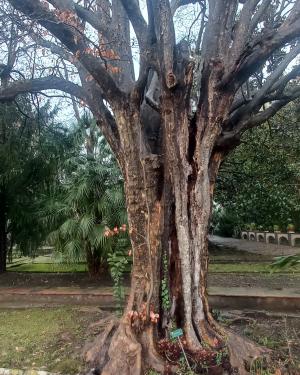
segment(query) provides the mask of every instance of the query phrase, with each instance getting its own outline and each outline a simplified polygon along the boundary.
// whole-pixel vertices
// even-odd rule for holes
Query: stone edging
[[[26,370],[10,369],[0,368],[0,375],[57,375],[59,374],[48,373],[50,372],[39,370]]]

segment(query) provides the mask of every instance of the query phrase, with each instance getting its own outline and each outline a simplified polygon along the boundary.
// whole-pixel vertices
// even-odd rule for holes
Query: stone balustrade
[[[241,232],[241,238],[245,240],[255,241],[260,242],[276,244],[280,245],[299,246],[300,246],[300,233],[290,232],[285,233],[281,232],[255,231],[246,231],[246,230]]]

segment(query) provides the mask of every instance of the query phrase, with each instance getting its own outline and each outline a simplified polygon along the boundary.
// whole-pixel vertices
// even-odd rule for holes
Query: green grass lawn
[[[272,273],[270,272],[279,273],[300,273],[300,264],[296,266],[291,267],[287,267],[280,269],[275,269],[271,267],[269,263],[223,263],[225,264],[217,263],[213,263],[209,265],[209,271],[214,273],[218,273],[222,272],[227,273]]]
[[[87,272],[87,268],[86,264],[82,263],[76,264],[72,264],[50,263],[22,263],[24,264],[19,264],[14,266],[8,267],[8,271],[17,272],[41,273],[70,273]]]
[[[86,340],[91,333],[88,329],[89,324],[100,318],[101,311],[83,311],[78,308],[71,308],[61,307],[59,308],[49,308],[43,309],[39,308],[22,310],[0,310],[0,367],[21,369],[32,368],[43,369],[54,372],[59,372],[63,374],[76,374],[83,370],[83,363],[81,357],[81,352]]]
[[[215,273],[268,273],[272,272],[279,273],[300,273],[300,265],[292,267],[288,267],[281,269],[272,269],[269,263],[211,263],[209,266],[209,271]],[[85,263],[75,264],[47,263],[22,263],[8,268],[8,271],[20,272],[39,273],[76,273],[87,272],[87,267]]]

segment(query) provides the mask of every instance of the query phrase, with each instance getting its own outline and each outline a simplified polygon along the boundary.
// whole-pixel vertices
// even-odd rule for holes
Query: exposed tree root
[[[154,346],[152,330],[151,326],[141,333],[137,335],[134,333],[130,324],[126,322],[113,320],[107,327],[101,335],[99,335],[86,351],[85,355],[85,359],[89,366],[93,368],[89,374],[114,375],[118,374],[127,375],[141,375],[145,369],[152,368],[161,373],[164,372],[165,363],[156,351]]]
[[[238,370],[238,375],[245,375],[249,374],[249,370],[252,364],[256,359],[263,358],[268,358],[270,354],[270,350],[266,348],[259,346],[253,342],[248,339],[237,334],[229,330],[226,331],[227,339],[227,345],[229,352],[230,358],[230,362],[232,367]]]
[[[103,322],[106,323],[106,329],[99,335],[98,335],[94,341],[86,346],[84,350],[84,358],[87,363],[92,370],[91,370],[90,374],[100,374],[103,368],[108,360],[108,352],[111,340],[119,325],[119,321],[115,319],[115,320],[108,321],[104,318]]]
[[[165,369],[166,361],[157,352],[154,343],[153,327],[150,326],[140,333],[135,333],[132,328],[129,322],[119,321],[115,319],[107,323],[106,329],[95,340],[95,341],[86,348],[85,359],[91,369],[90,375],[114,375],[118,374],[127,375],[143,375],[148,368],[154,369],[159,373],[163,374]],[[246,338],[240,336],[230,330],[226,330],[227,343],[231,365],[239,375],[247,375],[252,363],[259,358],[268,358],[270,354],[270,350],[259,346]],[[176,367],[172,367],[175,373]]]
[[[109,359],[103,370],[101,374],[104,375],[112,375],[121,373],[125,375],[140,375],[142,367],[142,346],[136,339],[129,324],[120,323],[117,331],[113,338],[110,346],[108,351],[108,355]]]

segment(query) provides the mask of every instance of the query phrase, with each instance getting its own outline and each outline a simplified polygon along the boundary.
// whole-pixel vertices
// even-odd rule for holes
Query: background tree
[[[273,230],[274,225],[279,225],[283,231],[287,230],[287,224],[292,223],[299,228],[300,224],[300,205],[299,182],[300,171],[299,160],[299,139],[300,135],[299,120],[299,102],[293,102],[284,108],[260,128],[252,129],[243,136],[241,145],[228,157],[222,165],[217,179],[215,200],[218,208],[215,212],[217,217],[221,205],[223,209],[221,217],[216,218],[215,229],[221,234],[230,236],[253,223],[265,230]]]
[[[39,202],[41,195],[46,193],[58,178],[57,172],[63,153],[67,151],[68,145],[66,131],[53,121],[53,115],[46,106],[41,109],[38,115],[32,111],[25,97],[21,97],[17,105],[1,104],[0,109],[0,229],[0,272],[6,272],[7,253],[11,253],[14,246],[24,255],[34,255],[38,247],[45,238],[47,229],[40,225],[36,213],[39,208]]]
[[[116,332],[106,335],[113,338],[107,356],[102,352],[100,365],[103,374],[140,374],[149,367],[164,372],[165,360],[158,354],[156,343],[166,332],[161,322],[171,319],[184,329],[186,349],[194,358],[203,346],[207,345],[216,350],[227,343],[232,363],[243,371],[245,357],[259,354],[250,343],[222,330],[211,316],[206,298],[207,254],[207,235],[215,181],[221,161],[239,142],[242,132],[263,123],[300,94],[296,78],[299,74],[299,65],[291,66],[300,51],[298,39],[300,32],[300,1],[249,0],[245,1],[189,0],[148,0],[140,6],[137,0],[98,0],[94,1],[52,0],[2,0],[1,5],[4,32],[2,46],[9,58],[3,64],[0,100],[12,100],[20,93],[56,89],[83,100],[90,109],[119,162],[124,179],[133,254],[132,285],[127,307]],[[188,26],[187,40],[182,40],[174,25],[174,20],[183,6],[195,16]],[[160,281],[167,274],[172,306],[168,312],[162,306]],[[133,60],[137,50],[139,70],[136,78]],[[161,263],[167,257],[167,272]],[[189,43],[195,38],[191,50]],[[142,13],[147,13],[147,23]],[[49,68],[49,58],[54,60]],[[131,35],[130,23],[134,31]]]

